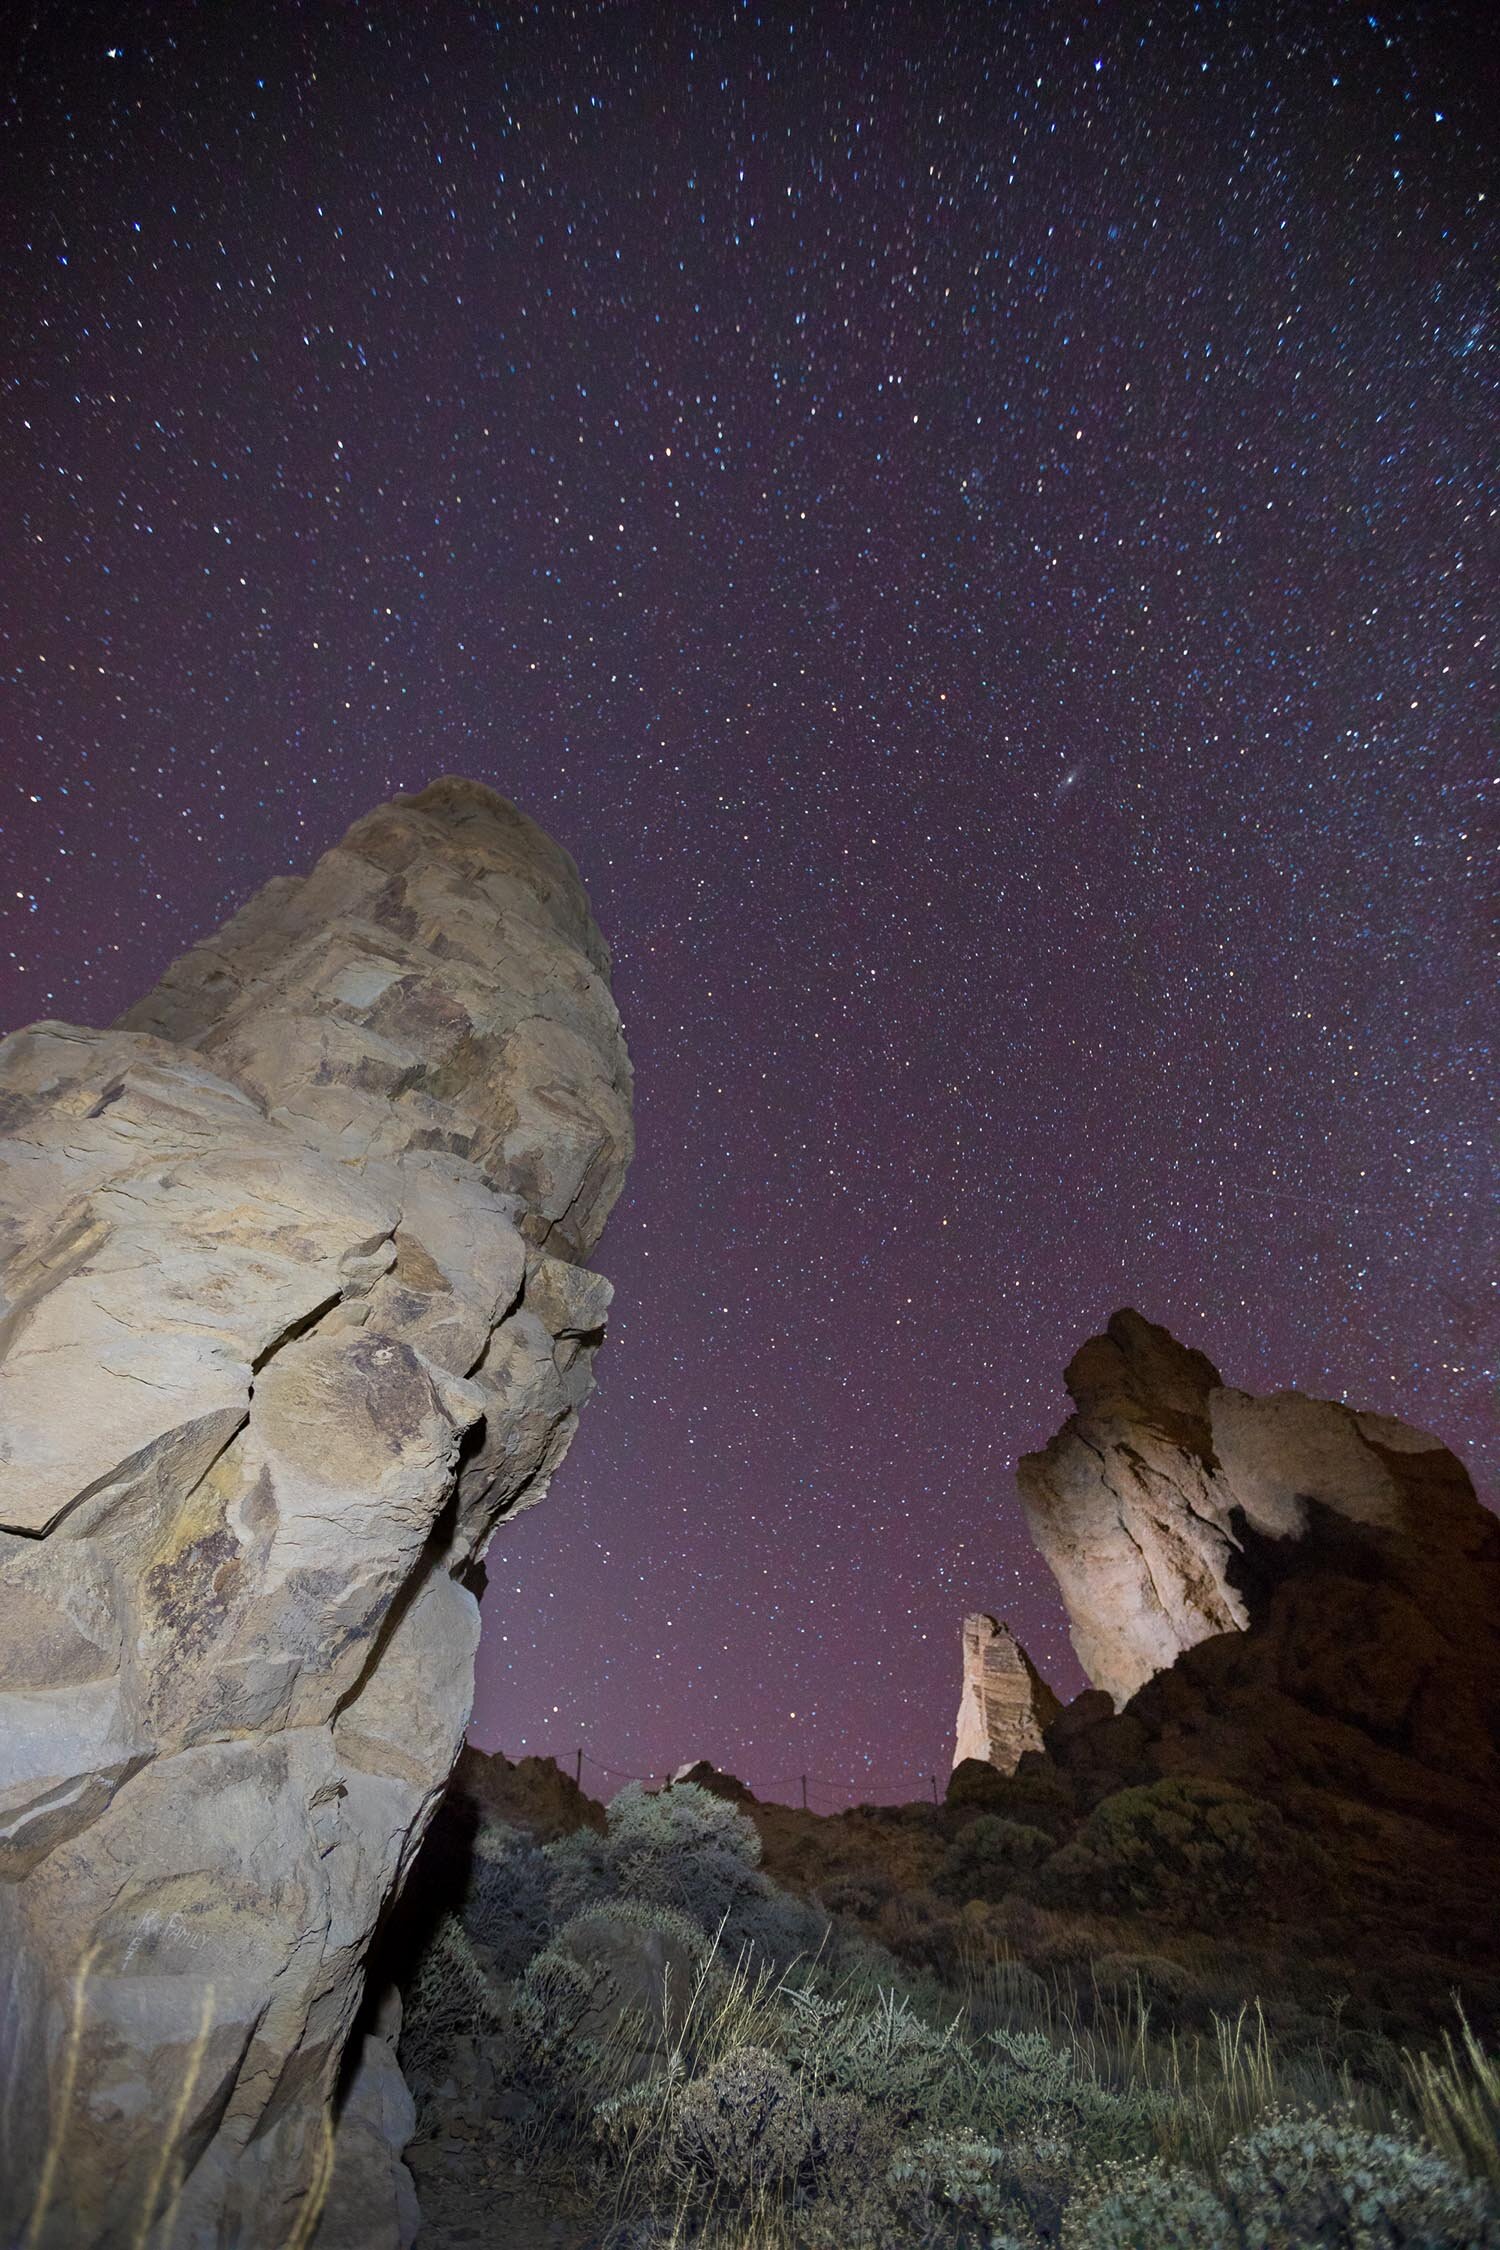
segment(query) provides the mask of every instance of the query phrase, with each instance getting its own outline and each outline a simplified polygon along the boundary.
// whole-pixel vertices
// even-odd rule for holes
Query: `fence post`
[[[933,1802],[936,1806],[938,1800],[937,1785],[936,1776],[934,1775],[929,1777]]]
[[[581,1789],[581,1770],[584,1753],[580,1746],[576,1751],[575,1768],[575,1785]]]

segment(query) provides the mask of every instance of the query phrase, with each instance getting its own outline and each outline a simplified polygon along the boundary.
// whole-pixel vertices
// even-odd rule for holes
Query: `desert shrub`
[[[989,2250],[1022,2250],[1023,2236],[1018,2232],[995,2230],[1007,2220],[1018,2221],[1005,2178],[1004,2150],[974,2133],[960,2130],[917,2135],[904,2142],[887,2167],[886,2185],[895,2212],[912,2228],[949,2220],[981,2222]]]
[[[585,2059],[577,2052],[581,2026],[594,2009],[602,1977],[596,1965],[580,1961],[555,1943],[543,1949],[528,1966],[515,1991],[514,2016],[516,2031],[532,2061],[544,2067],[554,2064],[576,2066]]]
[[[1181,1775],[1119,1792],[1097,1804],[1080,1834],[1049,1859],[1037,1880],[1043,1902],[1067,1907],[1159,1911],[1178,1920],[1212,1925],[1228,1913],[1267,1903],[1280,1888],[1310,1867],[1307,1850],[1274,1806],[1225,1783]]]
[[[1040,2031],[996,2029],[987,2036],[992,2055],[977,2095],[994,2130],[1007,2140],[1052,2141],[1062,2137],[1070,2147],[1075,2167],[1098,2166],[1139,2156],[1152,2150],[1170,2102],[1166,2095],[1140,2083],[1119,2087],[1107,2086],[1082,2067],[1074,2049],[1058,2045]]]
[[[689,2236],[668,2232],[671,2241],[724,2241],[713,2229],[698,2231],[710,2211],[755,2209],[763,2219],[777,2208],[800,2213],[796,2241],[825,2250],[889,2243],[890,2210],[881,2184],[894,2141],[887,2121],[853,2096],[820,2088],[773,2046],[743,2043],[722,2050],[694,2073],[678,2048],[652,2078],[597,2104],[592,2123],[617,2177],[632,2178],[662,2219],[672,2209],[680,2226],[686,2212],[696,2213]],[[783,2240],[773,2225],[764,2240]]]
[[[1038,1867],[1054,1851],[1053,1839],[1046,1831],[988,1813],[963,1826],[949,1846],[933,1879],[935,1888],[955,1898],[997,1901],[1016,1888],[1017,1877]]]
[[[473,1945],[482,1951],[493,1974],[502,1979],[516,1977],[545,1942],[554,1924],[552,1871],[544,1851],[525,1833],[501,1822],[485,1822],[475,1835],[462,1914],[464,1928]]]
[[[437,2074],[455,2039],[497,2030],[509,2021],[505,1997],[482,1968],[459,1917],[450,1913],[440,1917],[425,1945],[404,1993],[400,2059],[406,2073],[417,2080]]]
[[[1049,2241],[1054,2240],[1079,2166],[1079,2146],[1072,2130],[1066,2124],[1063,2130],[1046,2128],[1008,2137],[1003,2141],[1001,2174],[1013,2213],[1020,2213]]]
[[[1500,2229],[1492,2199],[1451,2161],[1420,2142],[1389,2133],[1373,2132],[1338,2117],[1284,2116],[1271,2119],[1231,2143],[1220,2162],[1222,2183],[1238,2220],[1245,2250],[1285,2250],[1285,2246],[1337,2246],[1337,2250],[1475,2250],[1500,2242]]]
[[[1023,2113],[1057,2106],[1070,2098],[1079,2081],[1073,2053],[1057,2045],[1039,2030],[1002,2027],[988,2033],[988,2045],[993,2049],[1000,2078],[1021,2103]]]
[[[731,1943],[756,1945],[773,1957],[781,1944],[790,1955],[802,1949],[817,1920],[810,1909],[804,1913],[759,1872],[760,1838],[751,1820],[732,1803],[690,1782],[654,1793],[630,1783],[607,1807],[607,1834],[581,1829],[544,1847],[547,1908],[555,1926],[588,1904],[623,1896],[686,1914],[702,1932],[712,1934],[728,1923]]]
[[[636,1897],[679,1908],[709,1930],[715,1930],[746,1892],[758,1889],[754,1877],[761,1855],[760,1837],[752,1821],[734,1804],[693,1784],[681,1784],[654,1794],[632,1783],[608,1805],[607,1851],[623,1887]]]
[[[854,2007],[842,1998],[807,1990],[786,1993],[783,2038],[785,2051],[811,2080],[874,2106],[895,2123],[907,2124],[941,2112],[943,2091],[961,2062],[954,2031],[938,2032],[921,2019],[902,1995],[886,1991],[872,2006]]]
[[[592,1828],[581,1828],[543,1846],[548,1909],[555,1927],[586,1905],[619,1895],[621,1884],[605,1839]]]
[[[615,1930],[665,1938],[686,1953],[695,1969],[702,1966],[712,1952],[712,1942],[692,1918],[667,1905],[623,1897],[590,1904],[574,1916],[558,1932],[554,1943],[566,1944],[574,1932],[585,1927],[607,1927]]]
[[[1152,2161],[1117,2168],[1078,2181],[1060,2233],[1063,2250],[1240,2250],[1240,2237],[1225,2203],[1201,2177],[1183,2170],[1168,2171]],[[1289,2240],[1284,2250],[1295,2250]]]
[[[815,1960],[826,1948],[830,1934],[829,1916],[812,1903],[781,1890],[763,1876],[757,1875],[755,1888],[743,1891],[728,1913],[723,1926],[721,1948],[732,1958],[746,1953],[752,1961],[784,1972],[798,1959]]]
[[[616,2074],[621,2056],[605,2054],[612,2044],[622,2049],[656,2046],[682,2018],[689,2001],[689,1988],[709,1953],[709,1942],[695,1923],[672,1908],[615,1897],[585,1907],[572,1917],[527,1966],[515,1989],[513,2016],[516,2031],[534,2061],[583,2083],[604,2064],[606,2082]]]
[[[731,2051],[710,2070],[686,2086],[677,2102],[675,2124],[677,2148],[682,2159],[711,2185],[741,2192],[778,2180],[791,2180],[811,2159],[811,2125],[793,2075],[782,2059],[762,2048],[746,2047]]]
[[[828,2196],[861,2195],[889,2152],[891,2136],[886,2120],[856,2097],[847,2093],[829,2092],[817,2096],[809,2102],[810,2142],[813,2174],[819,2191]]]

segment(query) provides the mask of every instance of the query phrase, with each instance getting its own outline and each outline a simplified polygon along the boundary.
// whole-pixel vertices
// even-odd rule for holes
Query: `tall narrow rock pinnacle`
[[[963,1687],[956,1728],[954,1767],[969,1759],[983,1760],[1005,1773],[1014,1772],[1024,1752],[1042,1749],[1044,1730],[1062,1709],[1058,1699],[1040,1676],[1009,1626],[984,1613],[967,1616],[963,1628]]]
[[[410,2239],[409,2185],[394,2159],[341,2181],[329,2116],[342,2069],[344,2115],[405,2099],[388,2046],[344,2060],[374,1925],[402,1881],[460,1746],[471,1704],[481,1559],[501,1517],[540,1498],[570,1441],[611,1293],[586,1263],[620,1187],[631,1148],[630,1073],[601,942],[571,860],[516,809],[476,784],[448,779],[369,814],[301,880],[274,880],[108,1032],[39,1023],[0,1046],[0,1116],[8,1137],[0,1208],[0,1951],[7,1968],[0,2047],[0,2232],[34,2250],[302,2242],[326,2188],[364,2198],[352,2237],[373,2246]]]

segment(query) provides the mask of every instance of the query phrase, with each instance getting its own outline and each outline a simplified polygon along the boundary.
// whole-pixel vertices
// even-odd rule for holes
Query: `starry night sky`
[[[1013,1459],[1058,1426],[1066,1358],[1123,1301],[1167,1322],[1242,1384],[1345,1396],[1431,1426],[1486,1470],[1493,1343],[1484,1111],[1494,1013],[1478,938],[1493,709],[1498,67],[1491,6],[1191,5],[415,7],[311,3],[8,10],[0,123],[4,1020],[106,1021],[269,875],[303,868],[369,805],[452,770],[513,796],[576,855],[608,939],[638,1078],[639,1158],[600,1255],[619,1292],[599,1390],[552,1495],[493,1548],[475,1738],[650,1773],[705,1753],[774,1794],[905,1796],[948,1762],[964,1611],[1007,1615],[1063,1693],[1083,1684],[1013,1500]]]

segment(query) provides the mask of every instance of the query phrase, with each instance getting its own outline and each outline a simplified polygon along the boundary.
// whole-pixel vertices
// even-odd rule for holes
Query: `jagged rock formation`
[[[963,1687],[957,1720],[953,1767],[971,1759],[983,1761],[1006,1773],[1013,1773],[1024,1752],[1042,1749],[1044,1729],[1060,1714],[1062,1704],[1043,1680],[1008,1625],[980,1612],[966,1617],[963,1628]]]
[[[570,1440],[611,1291],[586,1265],[630,1155],[629,1071],[602,944],[569,858],[511,806],[474,784],[447,780],[367,816],[302,881],[276,880],[109,1032],[41,1023],[0,1046],[0,1119],[9,1135],[0,1206],[0,1922],[0,2207],[29,2250],[307,2244],[332,2169],[323,2241],[376,2245],[410,2238],[410,2199],[372,2153],[403,2128],[386,2024],[370,2023],[343,2113],[362,2135],[358,2162],[335,2162],[328,2120],[373,1929],[406,1870],[463,1738],[479,1620],[472,1580],[498,1518],[539,1498]]]
[[[1383,1557],[1380,1568],[1435,1614],[1457,1602],[1484,1626],[1484,1603],[1471,1600],[1472,1568],[1492,1556],[1498,1527],[1477,1503],[1461,1466],[1436,1439],[1389,1418],[1287,1392],[1263,1399],[1225,1386],[1211,1361],[1128,1309],[1076,1353],[1065,1378],[1078,1410],[1047,1448],[1020,1460],[1019,1488],[1034,1540],[1060,1584],[1079,1658],[1092,1681],[1119,1704],[1201,1640],[1247,1627],[1266,1567],[1315,1533],[1327,1540],[1326,1518],[1366,1533]]]
[[[1185,1776],[1225,1781],[1281,1808],[1318,1841],[1346,1910],[1384,1918],[1371,1941],[1389,1950],[1394,1927],[1477,1960],[1494,1961],[1493,1896],[1500,1864],[1500,1522],[1478,1502],[1462,1465],[1436,1440],[1391,1419],[1288,1393],[1262,1399],[1221,1386],[1210,1364],[1134,1314],[1121,1314],[1073,1360],[1068,1380],[1080,1410],[1051,1446],[1022,1467],[1028,1516],[1071,1609],[1080,1656],[1123,1707],[1098,1690],[1079,1697],[1046,1732],[1046,1761],[1086,1806],[1120,1789]]]

